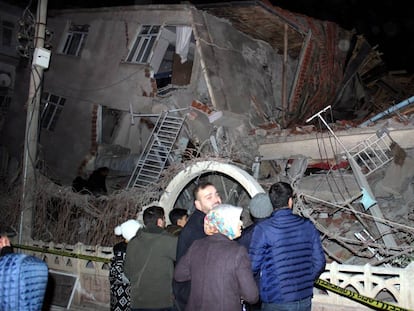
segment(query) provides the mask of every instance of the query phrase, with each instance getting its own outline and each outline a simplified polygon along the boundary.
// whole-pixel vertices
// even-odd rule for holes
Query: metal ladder
[[[379,130],[373,135],[364,140],[351,149],[350,148],[349,153],[360,167],[363,174],[367,176],[374,172],[389,162],[393,159],[391,152],[391,145],[393,141],[389,134],[388,130],[384,128]]]
[[[387,163],[392,160],[391,152],[391,145],[393,141],[386,129],[381,129],[373,135],[350,150],[346,148],[323,117],[321,115],[322,113],[331,108],[331,106],[328,106],[305,121],[308,123],[317,116],[320,119],[344,150],[358,184],[363,194],[364,189],[371,198],[375,198],[374,197],[366,176],[370,174]],[[385,225],[383,222],[374,220],[380,234],[386,246],[391,247],[395,247],[397,244],[392,234],[389,234],[389,226]],[[380,208],[376,201],[369,209],[372,215],[379,219],[383,219],[384,217]],[[365,158],[369,159],[369,164]]]
[[[136,187],[144,187],[157,182],[168,160],[179,133],[185,120],[185,117],[181,117],[173,116],[167,111],[160,114],[150,136],[135,168],[128,182],[127,188]]]

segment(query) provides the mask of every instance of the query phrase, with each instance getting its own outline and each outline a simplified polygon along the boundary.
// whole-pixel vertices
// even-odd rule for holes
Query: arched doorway
[[[213,183],[219,191],[222,197],[223,202],[239,206],[246,208],[251,197],[260,192],[264,192],[262,187],[248,172],[233,164],[214,161],[201,161],[187,167],[173,178],[164,191],[159,201],[159,205],[163,207],[167,216],[173,207],[180,207],[188,209],[191,213],[193,200],[192,191],[199,180],[206,180]]]

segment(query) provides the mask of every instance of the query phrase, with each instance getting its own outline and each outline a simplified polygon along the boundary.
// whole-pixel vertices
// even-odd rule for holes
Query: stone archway
[[[174,177],[164,191],[158,203],[162,207],[164,208],[166,215],[170,212],[178,198],[179,195],[184,188],[196,178],[204,173],[213,172],[218,172],[233,179],[243,187],[244,189],[251,197],[260,192],[265,192],[261,185],[256,180],[256,179],[245,171],[238,167],[232,164],[215,161],[201,161],[189,166]]]

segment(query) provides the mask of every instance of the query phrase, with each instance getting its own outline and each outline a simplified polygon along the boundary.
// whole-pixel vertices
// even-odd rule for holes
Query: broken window
[[[158,95],[163,95],[174,89],[178,86],[184,86],[190,84],[194,55],[195,42],[192,33],[192,28],[189,26],[166,26],[163,27],[151,61],[151,65],[154,71],[154,76],[157,82]]]
[[[10,47],[12,46],[13,36],[14,27],[14,23],[7,21],[2,21],[1,24],[1,30],[0,34],[1,38],[1,45],[5,47]]]
[[[63,45],[60,52],[67,55],[79,56],[83,48],[86,41],[87,36],[89,27],[89,25],[79,25],[71,24],[66,34]]]
[[[98,134],[99,138],[98,142],[105,144],[112,144],[114,133],[119,125],[121,119],[122,113],[120,110],[113,109],[103,106],[101,106],[100,116],[98,116],[98,121],[100,118],[101,128]]]
[[[167,93],[176,86],[184,86],[190,83],[194,54],[195,42],[192,33],[192,27],[183,25],[173,26],[147,25],[143,25],[140,30],[126,59],[127,62],[134,63],[149,63],[152,69],[157,83],[158,93],[160,95]]]
[[[54,131],[55,126],[63,109],[66,99],[59,96],[48,93],[44,93],[42,98],[41,121],[41,126],[47,130]]]
[[[151,53],[157,38],[160,31],[161,25],[142,25],[141,29],[136,38],[129,54],[126,60],[127,62],[136,63],[148,63],[150,59]]]

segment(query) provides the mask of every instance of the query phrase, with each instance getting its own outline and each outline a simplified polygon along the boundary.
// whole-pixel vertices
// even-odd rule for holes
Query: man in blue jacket
[[[288,183],[279,182],[272,185],[269,190],[270,199],[274,210],[271,216],[255,226],[250,246],[249,253],[252,263],[253,272],[260,275],[260,295],[262,302],[262,311],[268,311],[292,310],[297,311],[310,311],[314,282],[324,270],[326,261],[321,242],[319,233],[312,222],[308,219],[296,215],[292,213],[293,201],[293,189]]]

